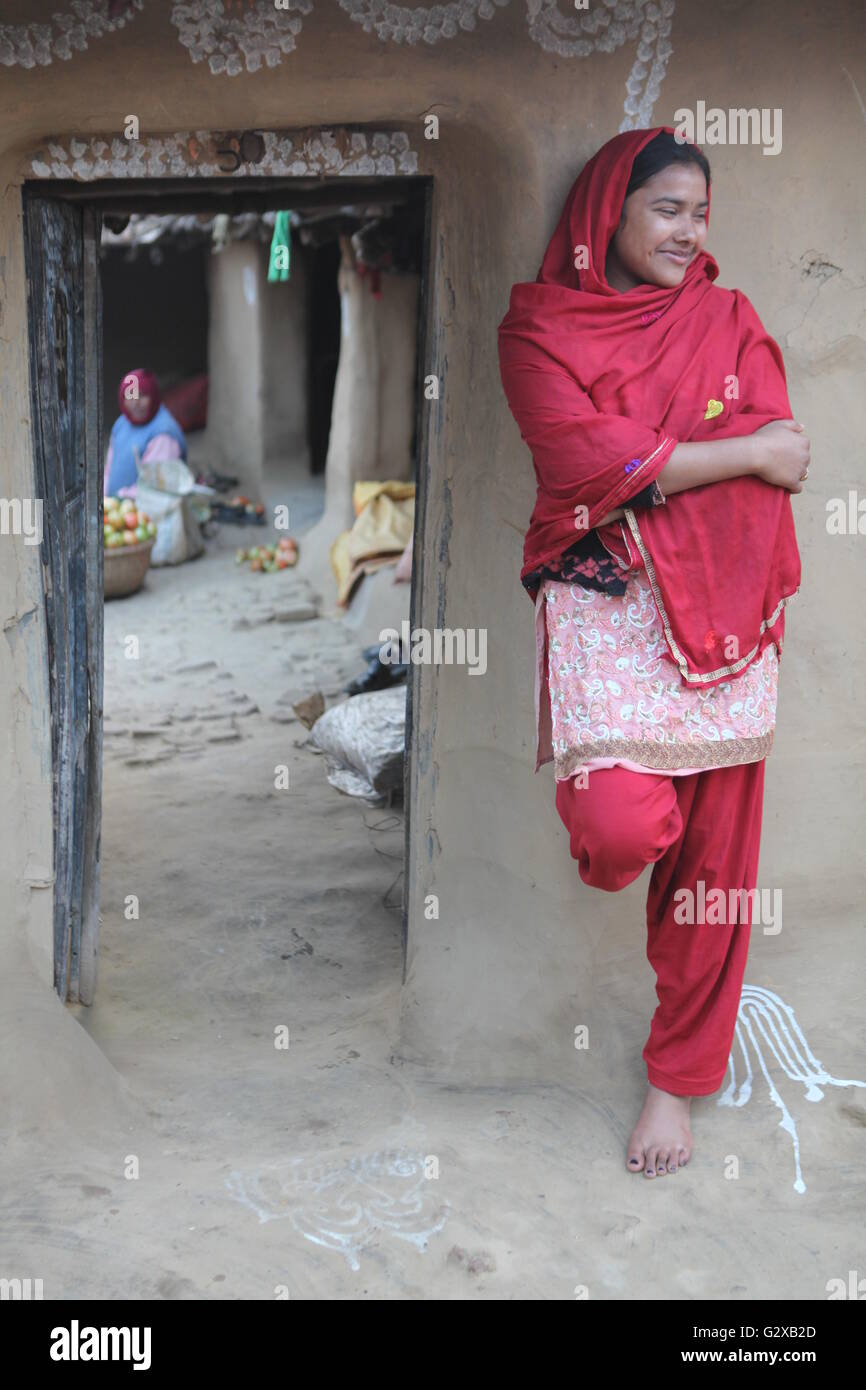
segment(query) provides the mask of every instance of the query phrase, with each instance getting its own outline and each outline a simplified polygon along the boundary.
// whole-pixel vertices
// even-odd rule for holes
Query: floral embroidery
[[[685,684],[668,658],[663,629],[644,573],[630,573],[623,596],[591,590],[578,583],[546,582],[544,598],[548,643],[548,674],[555,776],[561,780],[597,758],[619,757],[654,770],[724,766],[760,760],[772,747],[778,680],[778,652],[772,642],[739,676],[710,687],[696,688]]]

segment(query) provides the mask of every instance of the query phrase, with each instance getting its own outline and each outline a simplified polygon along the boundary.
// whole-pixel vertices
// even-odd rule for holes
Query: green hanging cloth
[[[278,211],[276,215],[273,236],[270,249],[270,258],[267,278],[269,282],[286,281],[290,278],[290,248],[291,244],[290,225],[290,213],[286,211]]]

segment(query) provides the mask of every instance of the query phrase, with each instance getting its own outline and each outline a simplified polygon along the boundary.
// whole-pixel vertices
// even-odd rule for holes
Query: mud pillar
[[[356,480],[408,479],[414,470],[411,449],[414,422],[418,287],[417,274],[382,274],[380,299],[373,296],[368,278],[358,275],[348,239],[343,239],[338,281],[341,304],[341,339],[325,474],[325,511],[320,521],[306,535],[301,558],[302,571],[320,593],[327,610],[336,600],[336,585],[327,552],[339,532],[351,527],[355,519],[351,494]]]
[[[262,331],[262,298],[266,287],[260,248],[255,241],[235,241],[211,256],[209,268],[210,311],[208,340],[209,398],[206,442],[210,466],[239,478],[238,490],[257,499],[262,493],[264,457]]]

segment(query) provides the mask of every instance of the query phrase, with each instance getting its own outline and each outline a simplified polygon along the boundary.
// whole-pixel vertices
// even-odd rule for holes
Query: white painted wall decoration
[[[625,113],[619,130],[649,125],[673,48],[670,39],[676,0],[593,0],[588,10],[562,14],[558,0],[525,0],[529,37],[546,51],[568,58],[584,58],[596,53],[613,53],[627,43],[637,42],[637,52],[626,83]],[[311,14],[314,0],[285,0],[287,8],[276,9],[272,0],[241,0],[236,6],[221,0],[173,0],[170,16],[180,43],[187,49],[193,64],[206,60],[212,74],[232,76],[278,66],[295,49],[303,17]],[[511,0],[454,0],[434,6],[393,5],[389,0],[337,0],[350,19],[384,42],[430,45],[475,30],[478,19],[489,20]],[[49,24],[0,25],[0,64],[28,67],[50,64],[54,57],[71,58],[73,50],[87,49],[89,40],[120,28],[143,7],[144,0],[130,0],[130,11],[112,21],[100,0],[72,0],[67,10],[54,14]]]
[[[620,131],[649,124],[672,49],[670,37],[676,0],[595,0],[589,9],[571,14],[561,14],[558,0],[526,0],[529,34],[544,50],[562,57],[588,57],[597,52],[613,53],[627,42],[637,40],[637,54],[626,84],[625,114]],[[497,6],[506,6],[510,0],[459,0],[430,8],[395,5],[386,0],[337,0],[341,7],[369,33],[374,33],[383,41],[432,44],[475,28],[476,18],[491,19]]]
[[[28,176],[40,179],[58,178],[88,181],[104,178],[151,178],[230,175],[237,176],[309,176],[313,175],[372,176],[413,175],[418,173],[418,153],[412,149],[407,132],[393,130],[372,132],[324,129],[293,138],[282,132],[260,131],[265,147],[264,157],[256,164],[240,163],[237,168],[228,168],[219,156],[220,139],[207,131],[186,131],[163,137],[146,137],[134,142],[122,138],[68,137],[50,142],[29,161]]]
[[[281,62],[282,56],[294,50],[303,22],[297,15],[308,15],[312,10],[312,0],[286,0],[288,8],[275,9],[273,0],[258,0],[243,11],[236,12],[221,0],[176,0],[172,7],[171,20],[177,29],[180,43],[187,48],[194,63],[207,59],[212,74],[239,75],[245,68],[249,72],[258,71],[262,66],[273,67]]]
[[[619,131],[650,125],[653,110],[673,47],[670,40],[676,0],[606,0],[572,16],[560,13],[558,0],[527,0],[530,35],[544,49],[564,57],[586,57],[595,52],[612,53],[627,42],[637,40],[637,53],[626,84],[625,115]]]
[[[89,41],[121,28],[135,16],[128,11],[114,19],[108,18],[105,4],[97,0],[74,0],[61,11],[53,13],[49,23],[0,24],[0,63],[9,66],[20,66],[26,68],[49,65],[55,57],[65,60],[70,59],[74,51],[87,50]],[[130,0],[129,11],[141,11],[144,0]]]
[[[494,16],[497,7],[505,7],[510,0],[456,0],[429,8],[421,6],[409,7],[393,4],[386,0],[337,0],[341,8],[349,14],[352,20],[361,24],[365,32],[374,33],[383,41],[405,42],[413,46],[420,41],[433,44],[444,38],[453,38],[461,32],[474,31],[477,18],[488,20]]]
[[[544,50],[565,57],[587,57],[597,52],[613,53],[628,41],[637,41],[637,53],[626,84],[625,114],[619,130],[649,124],[672,49],[670,37],[676,0],[605,0],[573,15],[560,13],[558,0],[526,0],[529,34]],[[270,0],[256,0],[245,16],[228,14],[217,0],[197,0],[186,4],[177,2],[171,15],[195,62],[209,53],[211,71],[235,75],[244,70],[257,71],[263,60],[272,67],[281,61],[281,53],[294,47],[294,35],[300,31],[301,21],[283,12],[278,24]],[[477,19],[489,20],[510,0],[456,0],[433,7],[396,5],[387,0],[337,0],[341,8],[368,33],[374,33],[380,40],[413,45],[422,42],[430,45],[475,29]],[[312,10],[312,0],[290,0],[304,15]],[[277,33],[284,33],[287,48],[276,42]]]

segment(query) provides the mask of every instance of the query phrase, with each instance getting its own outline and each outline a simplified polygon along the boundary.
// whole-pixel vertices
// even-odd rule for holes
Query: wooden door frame
[[[64,209],[63,218],[51,218],[62,204],[48,189],[24,189],[22,203],[28,288],[28,338],[32,432],[36,489],[45,509],[41,554],[49,681],[53,816],[53,985],[62,999],[90,1004],[94,995],[99,923],[103,635],[101,513],[101,482],[90,462],[100,456],[101,308],[98,250],[101,218],[91,208]],[[37,235],[48,227],[79,239],[70,257],[81,282],[58,279]],[[83,576],[82,592],[68,592],[67,574],[77,567]],[[76,478],[75,451],[80,447],[85,457],[81,477]],[[84,360],[75,361],[79,338]]]
[[[88,483],[87,584],[87,608],[96,615],[88,627],[88,675],[91,718],[81,936],[77,1001],[90,1006],[94,1000],[97,976],[100,911],[104,661],[103,434],[102,297],[98,255],[102,218],[94,208],[84,207],[85,233],[84,319],[85,323],[85,433]],[[93,222],[93,238],[86,235],[88,218]],[[90,489],[96,493],[91,512]]]
[[[406,194],[423,199],[423,233],[417,338],[415,498],[410,616],[412,629],[419,624],[426,606],[420,587],[423,582],[422,547],[429,487],[429,415],[424,409],[424,382],[433,349],[432,297],[435,291],[433,206],[435,181],[430,174],[349,176],[345,175],[263,177],[239,174],[224,177],[103,179],[84,182],[56,179],[27,180],[22,187],[23,206],[34,200],[82,205],[84,224],[92,230],[84,268],[84,422],[87,504],[85,604],[94,615],[87,628],[89,723],[80,941],[70,963],[56,960],[58,924],[69,907],[58,898],[58,885],[65,882],[63,856],[67,849],[58,833],[58,802],[61,768],[53,766],[54,856],[55,988],[63,999],[90,1005],[94,999],[97,971],[100,903],[104,637],[102,596],[104,567],[102,479],[103,475],[101,336],[101,290],[98,262],[99,229],[105,213],[123,211],[199,211],[206,205],[219,203],[218,211],[277,210],[286,204],[285,191],[290,190],[292,207],[332,201],[343,206],[375,196],[402,200]],[[404,764],[404,874],[402,904],[403,979],[408,951],[409,872],[411,863],[411,797],[418,771],[413,756],[416,745],[414,712],[419,694],[420,671],[410,663],[407,680],[406,753]],[[44,480],[49,461],[44,458],[39,421],[34,408],[33,435],[37,480]],[[30,311],[27,310],[32,401],[36,371]],[[45,602],[49,653],[56,636],[52,629],[51,605]],[[52,684],[52,725],[65,714],[53,706],[58,694]],[[50,588],[45,557],[42,571]]]

